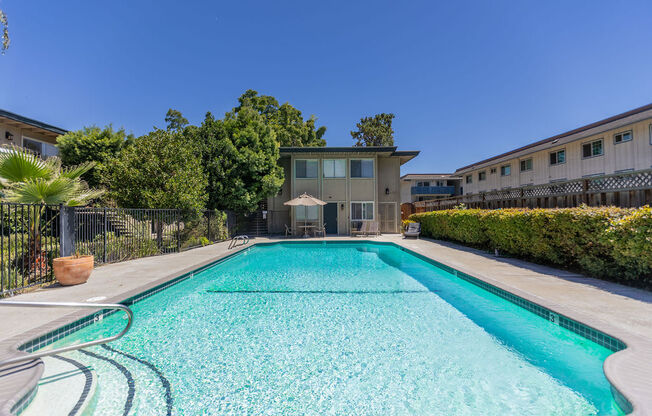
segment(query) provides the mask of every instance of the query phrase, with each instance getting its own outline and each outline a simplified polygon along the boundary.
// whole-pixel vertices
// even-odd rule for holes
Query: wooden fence
[[[637,207],[652,203],[652,169],[638,171],[598,176],[568,181],[506,189],[481,193],[464,195],[443,199],[413,202],[415,212],[424,212],[447,209],[463,204],[469,208],[492,209],[521,207],[536,208],[550,208],[573,207],[583,204],[591,206],[605,206],[609,205],[625,207]]]

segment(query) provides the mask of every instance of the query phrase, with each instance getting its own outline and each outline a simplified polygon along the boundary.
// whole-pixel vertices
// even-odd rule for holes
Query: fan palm
[[[77,206],[86,204],[91,200],[100,196],[105,191],[89,189],[87,185],[80,177],[95,166],[92,162],[69,168],[62,168],[60,159],[53,156],[44,161],[26,149],[12,147],[0,152],[0,183],[3,201],[38,205],[33,211],[33,218],[28,218],[29,228],[29,247],[30,257],[28,263],[29,272],[33,272],[39,267],[43,273],[43,268],[47,268],[47,259],[41,249],[41,232],[49,224],[41,224],[41,218],[47,205],[53,205],[64,204],[70,206]]]

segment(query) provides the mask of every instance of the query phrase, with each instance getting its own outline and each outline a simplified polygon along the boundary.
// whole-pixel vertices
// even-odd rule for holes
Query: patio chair
[[[286,224],[285,225],[285,237],[288,237],[288,235],[293,236],[295,231]]]
[[[325,237],[325,233],[326,223],[323,223],[323,224],[321,227],[317,226],[314,231],[314,235],[316,236],[320,233],[322,237]]]
[[[420,223],[409,223],[407,230],[404,231],[404,238],[410,237],[414,237],[418,239],[420,234]]]
[[[379,226],[378,222],[374,221],[373,221],[369,223],[369,227],[368,230],[367,235],[371,235],[376,236],[380,235]]]
[[[351,236],[364,235],[366,235],[369,231],[369,224],[371,224],[367,221],[364,221],[361,226],[359,230],[352,230],[351,232]]]

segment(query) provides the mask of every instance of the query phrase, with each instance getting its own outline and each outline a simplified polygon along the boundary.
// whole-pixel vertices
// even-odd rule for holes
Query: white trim
[[[375,179],[377,175],[376,174],[376,167],[377,163],[375,158],[353,158],[349,159],[349,177],[352,179]],[[369,177],[362,177],[364,176],[357,177],[353,177],[352,174],[352,170],[350,164],[351,166],[352,161],[370,161],[375,165],[372,167],[373,171],[373,175],[375,176]],[[361,175],[362,173],[362,165],[361,167]]]
[[[293,171],[293,175],[294,179],[298,179],[302,180],[305,179],[312,180],[319,179],[320,167],[319,159],[299,158],[293,160],[293,167],[292,165]],[[296,177],[297,173],[296,164],[297,161],[313,161],[317,162],[317,176],[313,177]],[[306,173],[307,171],[307,163],[306,165]]]
[[[581,150],[581,158],[584,159],[590,159],[592,158],[604,156],[604,138],[601,138],[597,139],[584,142],[582,142],[580,146]],[[601,153],[596,155],[593,155],[593,143],[595,143],[596,142],[601,142]],[[589,156],[584,156],[584,146],[586,145],[590,145],[591,147],[591,155]]]
[[[633,141],[634,138],[633,129],[628,129],[630,130],[624,130],[613,134],[613,141],[614,145],[615,145],[628,142]],[[626,140],[616,141],[616,136],[621,135],[619,136],[623,136],[628,133],[629,133],[630,137],[630,139]]]
[[[356,221],[373,221],[376,217],[375,209],[376,209],[374,201],[351,201],[350,204],[350,220],[351,222]],[[353,213],[353,207],[352,209],[353,204],[372,204],[372,214],[373,218],[369,219],[354,219],[352,215]],[[361,212],[361,214],[364,210],[364,208]]]

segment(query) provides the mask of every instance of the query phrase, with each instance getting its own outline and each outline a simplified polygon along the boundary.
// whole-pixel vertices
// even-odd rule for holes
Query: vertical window
[[[521,172],[533,170],[533,159],[531,158],[528,159],[522,160],[520,162],[520,170]]]
[[[296,178],[317,178],[318,174],[318,160],[305,160],[297,159],[295,162],[295,170]]]
[[[325,178],[345,178],[345,159],[323,159],[323,174]]]
[[[491,168],[490,171],[491,174],[495,174],[497,171],[497,169],[495,168]]]
[[[501,171],[501,176],[510,176],[511,174],[511,165],[504,165],[500,167]]]
[[[355,221],[366,220],[374,220],[374,206],[373,202],[351,202],[351,220]]]
[[[603,140],[599,139],[588,143],[584,143],[582,146],[582,154],[583,158],[588,158],[603,155]]]
[[[478,179],[479,181],[483,181],[486,180],[486,171],[482,171],[478,173]]]
[[[318,220],[319,216],[319,206],[296,206],[296,219],[303,221]]]
[[[359,159],[357,160],[351,160],[351,178],[374,178],[374,168],[373,159]]]
[[[614,143],[616,144],[624,142],[631,141],[633,137],[631,129],[630,131],[622,132],[618,133],[614,135]]]
[[[54,145],[37,140],[25,137],[23,137],[23,147],[35,153],[45,159],[49,157],[58,155],[58,149]]]
[[[550,153],[550,165],[556,165],[565,163],[565,149],[564,149],[556,151]]]
[[[465,183],[469,184],[472,183],[472,175],[466,175],[465,179]]]
[[[416,186],[423,187],[428,187],[430,186],[430,182],[428,181],[419,181]]]

